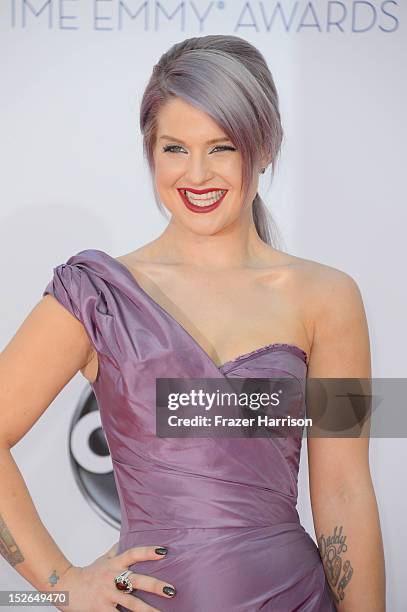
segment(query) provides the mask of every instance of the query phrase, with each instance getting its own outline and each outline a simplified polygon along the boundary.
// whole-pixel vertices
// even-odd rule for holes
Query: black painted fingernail
[[[176,594],[176,590],[174,587],[170,586],[166,586],[164,587],[163,588],[163,592],[167,595],[173,596]]]
[[[163,555],[167,554],[168,550],[166,547],[159,547],[155,549],[155,553],[160,554],[158,555]]]

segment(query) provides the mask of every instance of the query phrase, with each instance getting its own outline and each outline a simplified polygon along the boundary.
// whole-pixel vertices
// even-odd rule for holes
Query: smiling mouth
[[[228,190],[219,189],[209,190],[201,192],[198,190],[190,190],[183,188],[185,189],[178,189],[179,193],[180,193],[185,204],[189,204],[188,208],[192,207],[200,209],[208,209],[213,210],[220,202],[226,194]]]

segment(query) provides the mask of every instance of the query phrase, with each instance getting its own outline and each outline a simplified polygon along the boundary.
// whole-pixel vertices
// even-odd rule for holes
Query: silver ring
[[[131,582],[128,577],[132,572],[129,570],[125,570],[114,578],[114,582],[118,590],[123,591],[126,593],[130,593],[134,590],[135,590]]]

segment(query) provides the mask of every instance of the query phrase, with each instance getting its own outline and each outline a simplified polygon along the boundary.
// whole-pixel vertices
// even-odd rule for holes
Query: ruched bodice
[[[217,366],[188,332],[139,285],[128,268],[102,250],[86,249],[55,268],[53,277],[43,292],[54,295],[83,325],[98,354],[99,368],[96,381],[92,384],[111,456],[121,511],[121,529],[118,553],[136,545],[160,545],[169,547],[168,556],[158,561],[148,561],[129,566],[133,571],[156,576],[177,586],[177,595],[171,600],[140,590],[136,595],[157,609],[181,612],[254,612],[258,610],[281,612],[334,612],[335,608],[316,545],[301,525],[297,510],[297,484],[302,437],[214,438],[165,438],[156,436],[156,378],[256,378],[287,377],[296,379],[304,391],[307,372],[307,355],[296,345],[281,343],[269,344]],[[305,401],[303,392],[300,400],[289,406],[290,414],[305,416]]]

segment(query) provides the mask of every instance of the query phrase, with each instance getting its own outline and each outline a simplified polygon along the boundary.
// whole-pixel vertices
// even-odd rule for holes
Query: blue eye
[[[168,145],[163,148],[163,152],[172,152],[170,153],[177,152],[173,150],[176,149],[178,150],[183,148],[179,145]],[[233,147],[225,145],[223,145],[215,147],[214,152],[216,149],[225,150],[235,151],[237,150]]]
[[[164,147],[163,152],[168,152],[166,151],[173,152],[174,152],[173,149],[181,149],[182,147],[178,145],[168,145]]]
[[[223,145],[215,147],[215,149],[228,150],[232,151],[236,151],[237,150],[233,147],[225,145]]]

